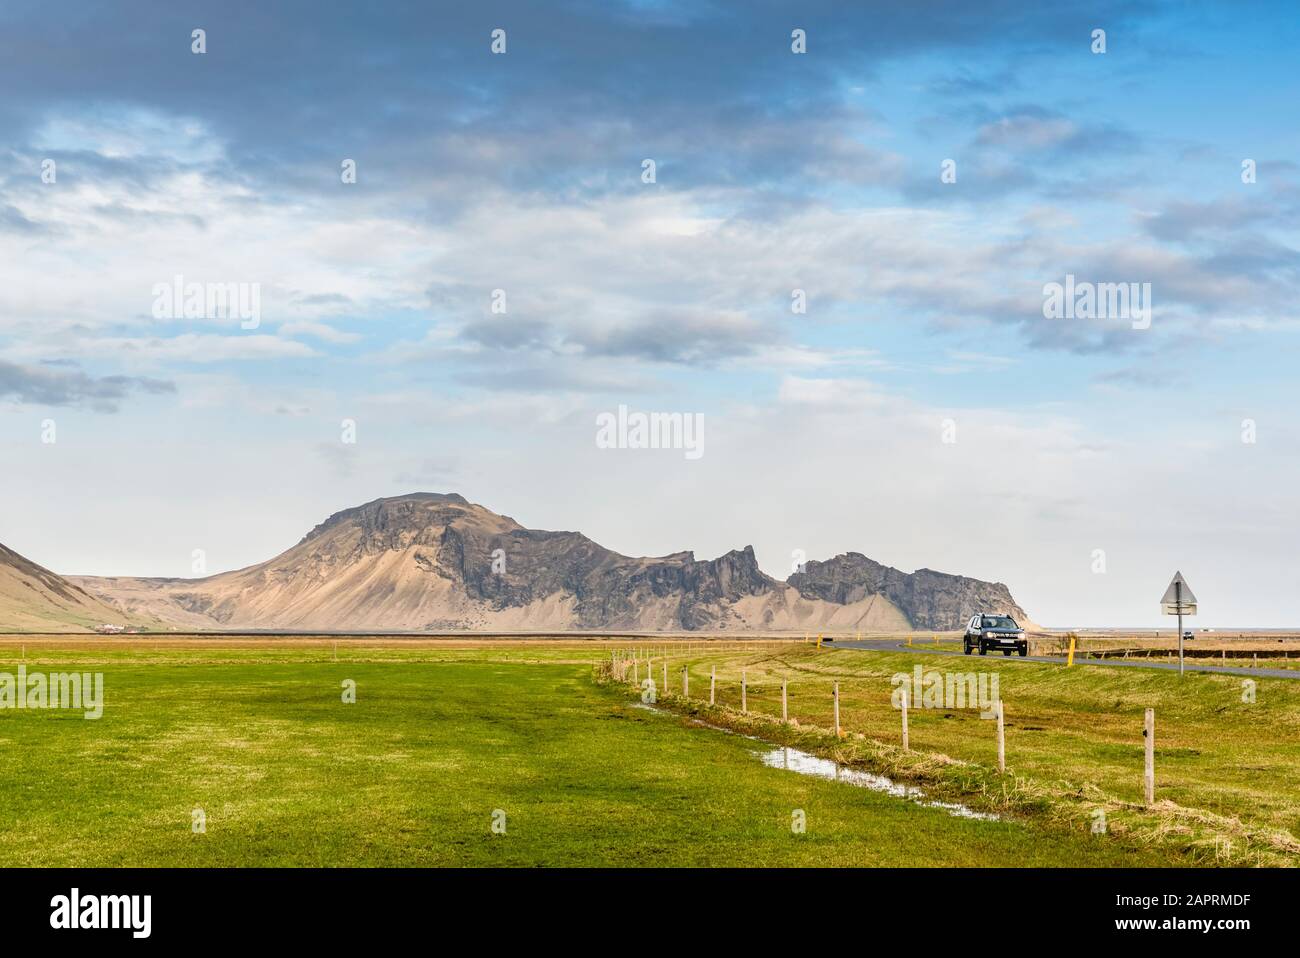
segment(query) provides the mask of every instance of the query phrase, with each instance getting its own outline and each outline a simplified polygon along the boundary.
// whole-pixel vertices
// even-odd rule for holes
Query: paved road
[[[885,651],[895,651],[952,656],[963,656],[960,650],[942,650],[907,646],[906,642],[895,639],[879,639],[855,641],[837,641],[832,644],[834,648],[843,648]],[[1300,680],[1300,670],[1222,666],[1194,665],[1189,661],[1185,663],[1185,671],[1204,672]],[[1139,659],[1084,659],[1076,655],[1075,665],[1158,669],[1178,671],[1178,663],[1144,661]],[[1020,657],[1015,655],[1008,657],[992,652],[986,658],[996,658],[1000,663],[1013,662],[1038,662],[1065,665],[1065,658],[1037,656]]]

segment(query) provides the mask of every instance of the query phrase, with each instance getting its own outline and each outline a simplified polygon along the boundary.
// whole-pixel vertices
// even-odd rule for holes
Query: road
[[[907,646],[906,642],[891,638],[886,639],[834,642],[831,647],[883,651],[897,651],[948,656],[964,656],[960,650],[943,650]],[[1300,670],[1222,666],[1195,665],[1186,662],[1185,671],[1217,673],[1298,680],[1300,676]],[[1096,666],[1158,669],[1178,671],[1178,663],[1144,661],[1139,659],[1084,659],[1076,655],[1075,666]],[[1001,664],[1011,661],[1018,662],[1034,662],[1065,665],[1065,659],[1058,657],[1032,656],[1004,656],[991,652],[989,658],[996,656]]]

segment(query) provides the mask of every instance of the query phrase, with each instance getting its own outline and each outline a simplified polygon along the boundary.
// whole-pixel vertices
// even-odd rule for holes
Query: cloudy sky
[[[197,548],[213,573],[269,558],[335,510],[403,491],[455,491],[534,528],[578,529],[610,548],[636,556],[690,549],[707,558],[752,542],[766,571],[784,578],[798,549],[814,560],[852,549],[908,571],[923,566],[1006,582],[1035,620],[1048,625],[1161,625],[1159,594],[1179,567],[1203,603],[1198,625],[1296,625],[1296,388],[1300,126],[1294,9],[1267,3],[823,2],[319,3],[267,2],[75,4],[5,0],[0,26],[0,542],[62,573],[188,575]],[[705,452],[597,448],[596,416],[618,409],[703,415]],[[1150,328],[1119,318],[1045,318],[1044,284],[1150,283]],[[260,319],[158,313],[158,284],[257,284]],[[806,31],[806,54],[791,51],[793,30]],[[505,30],[505,53],[491,52],[493,30]]]

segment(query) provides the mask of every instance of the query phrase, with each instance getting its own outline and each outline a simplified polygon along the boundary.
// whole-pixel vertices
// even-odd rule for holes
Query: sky
[[[764,570],[783,579],[797,561],[855,551],[904,570],[930,568],[1006,583],[1034,621],[1048,626],[1168,626],[1157,603],[1176,569],[1199,596],[1201,627],[1296,626],[1298,245],[1300,118],[1296,61],[1300,24],[1290,3],[803,2],[207,3],[70,4],[5,0],[0,26],[0,542],[59,573],[181,576],[244,567],[287,549],[329,514],[385,495],[452,490],[533,528],[577,530],[626,555],[719,554],[751,543]],[[700,454],[598,443],[597,419],[620,408],[702,421]],[[1048,288],[1124,283],[1150,315],[1047,315]],[[250,309],[186,311],[162,300],[176,278],[205,292],[236,283]]]

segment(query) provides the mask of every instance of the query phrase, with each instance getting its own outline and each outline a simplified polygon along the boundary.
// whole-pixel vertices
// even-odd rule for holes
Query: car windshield
[[[1009,616],[983,616],[981,620],[981,628],[990,629],[1017,629],[1016,623]]]

